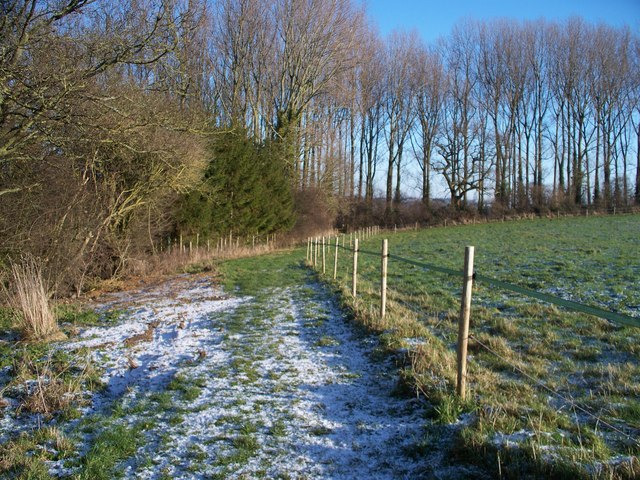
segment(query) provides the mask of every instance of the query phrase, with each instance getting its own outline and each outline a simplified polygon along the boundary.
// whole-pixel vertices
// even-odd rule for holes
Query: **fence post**
[[[381,267],[381,295],[380,316],[382,320],[385,316],[386,308],[386,301],[387,279],[388,252],[388,239],[383,239],[382,244]]]
[[[325,274],[326,272],[326,260],[325,247],[326,241],[325,243],[325,238],[323,235],[322,240],[322,273]]]
[[[308,237],[307,244],[306,257],[306,261],[309,262],[310,258],[310,251],[311,239],[312,238]],[[254,238],[255,240],[255,237]]]
[[[318,238],[316,237],[315,236],[314,240],[312,248],[313,248],[313,265],[315,269],[317,267],[318,247]]]
[[[358,238],[354,239],[353,261],[353,265],[352,288],[352,295],[355,299],[357,291],[357,277],[358,255]]]
[[[458,366],[457,387],[457,394],[464,401],[466,393],[467,359],[467,353],[469,330],[470,309],[471,303],[473,278],[474,246],[466,246],[465,251],[464,271],[463,273],[464,277],[461,308],[459,322],[457,357]]]
[[[339,240],[339,236],[336,236],[335,247],[334,264],[334,268],[333,279],[336,280],[337,278],[338,257]]]

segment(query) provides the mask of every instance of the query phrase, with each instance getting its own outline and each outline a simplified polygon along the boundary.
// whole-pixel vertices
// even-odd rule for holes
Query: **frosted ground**
[[[415,399],[394,395],[397,383],[398,358],[381,355],[377,339],[357,330],[347,320],[327,291],[317,283],[262,292],[260,298],[227,295],[206,276],[184,276],[141,290],[104,296],[95,308],[124,312],[117,326],[85,328],[75,339],[60,346],[70,352],[89,346],[93,360],[104,367],[105,390],[93,395],[81,418],[64,428],[79,447],[76,456],[84,454],[99,431],[124,426],[142,425],[143,440],[134,455],[116,468],[128,478],[406,478],[433,477],[438,467],[438,451],[420,455],[424,434],[423,406]],[[78,471],[77,457],[47,463],[53,476],[71,476]],[[4,419],[4,429],[17,427]]]

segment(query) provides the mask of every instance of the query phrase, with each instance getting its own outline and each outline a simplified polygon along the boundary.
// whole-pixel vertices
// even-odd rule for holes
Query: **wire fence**
[[[529,289],[518,285],[493,278],[474,271],[473,276],[474,281],[489,285],[548,303],[556,305],[575,312],[583,313],[604,319],[622,325],[636,327],[640,328],[640,318],[606,310],[593,306],[573,301],[549,294]],[[428,271],[432,271],[456,277],[463,278],[463,271],[448,268],[425,262],[410,259],[394,254],[388,254],[389,259],[393,260],[424,269]],[[380,257],[380,252],[376,252],[360,248],[357,250],[361,254],[376,256]],[[353,248],[339,244],[338,248],[353,253]]]
[[[593,316],[621,325],[640,328],[640,318],[630,316],[543,293],[477,273],[473,267],[473,246],[471,254],[471,266],[469,271],[461,271],[388,253],[386,239],[383,242],[382,250],[378,252],[360,248],[359,239],[369,238],[382,232],[379,228],[375,227],[362,232],[357,232],[349,238],[349,246],[345,245],[347,238],[343,237],[342,245],[336,237],[334,256],[334,279],[336,279],[338,250],[349,252],[353,255],[352,282],[352,295],[356,297],[357,257],[361,254],[382,258],[381,279],[381,317],[385,316],[387,261],[391,260],[457,278],[485,284],[490,286],[561,307],[568,310]],[[463,316],[461,312],[458,345],[458,394],[464,398],[467,359],[466,350],[466,342],[471,338],[480,347],[503,362],[538,387],[564,402],[568,406],[593,420],[597,426],[603,426],[640,446],[638,435],[640,426],[627,422],[624,427],[619,427],[606,420],[583,405],[579,404],[567,395],[552,388],[528,373],[481,340],[478,336],[469,333],[468,325],[463,325]],[[322,261],[322,272],[326,273],[326,262],[327,254],[325,250],[329,243],[324,238],[310,239],[307,245],[307,260],[313,267],[319,267]],[[464,297],[461,311],[465,312]],[[464,343],[463,352],[460,346]]]

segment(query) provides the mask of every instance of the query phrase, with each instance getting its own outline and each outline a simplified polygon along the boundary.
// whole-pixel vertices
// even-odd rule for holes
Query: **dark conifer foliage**
[[[255,143],[241,127],[233,130],[216,133],[207,152],[210,158],[201,185],[184,196],[178,215],[180,231],[193,235],[197,233],[208,235],[225,235],[229,233],[242,236],[267,234],[290,229],[295,220],[293,204],[291,175],[284,159],[282,142],[275,140],[268,140],[259,144]]]

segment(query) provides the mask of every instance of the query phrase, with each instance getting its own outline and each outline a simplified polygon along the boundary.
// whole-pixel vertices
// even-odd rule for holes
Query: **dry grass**
[[[30,341],[49,340],[59,338],[63,336],[59,329],[56,319],[50,304],[47,289],[42,275],[42,271],[36,259],[32,257],[23,257],[21,261],[11,264],[10,290],[5,292],[9,300],[9,304],[17,314],[18,328],[25,339]]]
[[[182,251],[176,249],[129,260],[127,274],[144,277],[171,274],[182,271],[190,271],[199,266],[206,266],[217,260],[227,260],[267,254],[276,251],[277,247],[271,244],[241,245],[234,245],[223,248],[214,248],[201,247]]]
[[[77,403],[82,393],[82,384],[86,373],[86,369],[78,375],[65,375],[71,366],[65,365],[61,368],[55,368],[50,357],[40,364],[27,356],[15,359],[13,369],[16,374],[16,381],[25,385],[25,391],[18,408],[18,414],[22,411],[50,416],[67,409]]]

